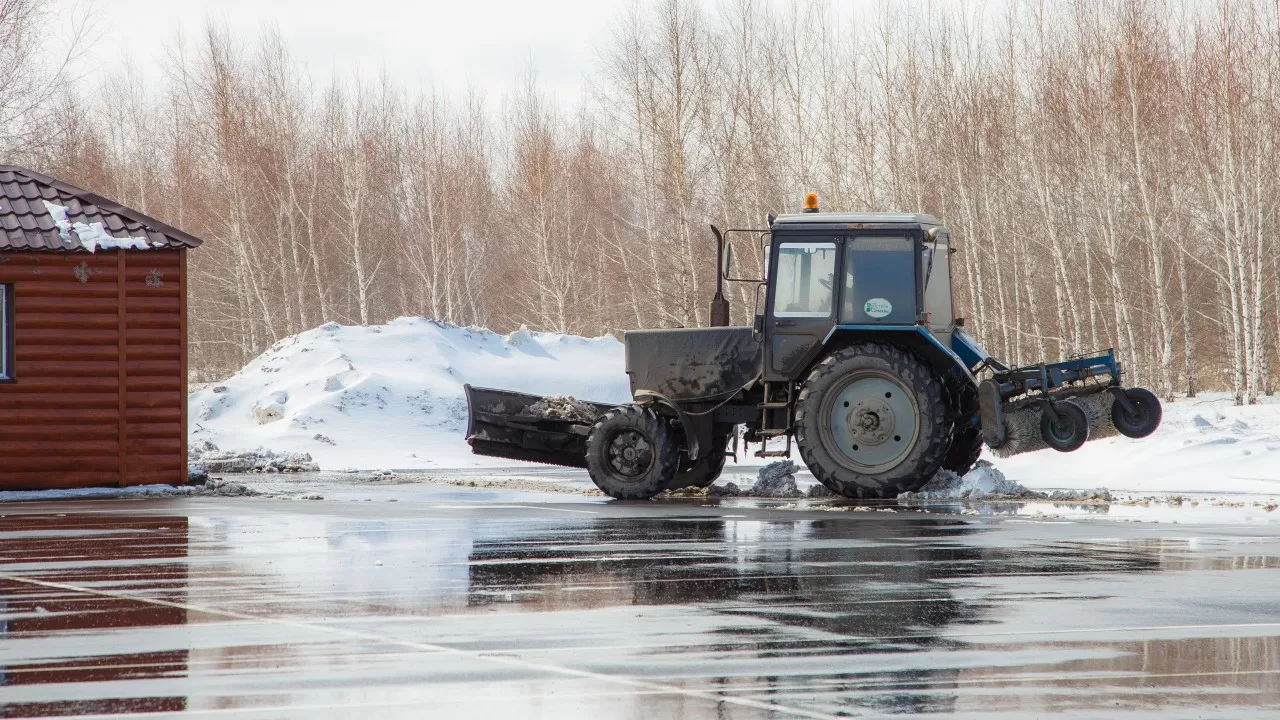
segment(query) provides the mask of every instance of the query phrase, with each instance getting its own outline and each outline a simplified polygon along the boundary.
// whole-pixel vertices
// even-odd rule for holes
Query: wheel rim
[[[610,439],[608,453],[610,467],[617,474],[625,478],[632,479],[642,476],[654,463],[654,451],[652,441],[641,432],[634,430],[623,430],[613,435]]]
[[[1057,420],[1049,423],[1050,434],[1055,441],[1059,443],[1065,443],[1070,441],[1074,435],[1074,424],[1067,416],[1063,415]]]
[[[1134,427],[1140,426],[1146,424],[1146,411],[1144,405],[1141,400],[1129,398],[1129,402],[1132,410],[1121,407],[1121,411],[1126,421]]]
[[[852,373],[828,393],[823,404],[823,440],[837,461],[858,472],[872,474],[887,471],[904,461],[914,446],[920,431],[919,410],[914,395],[895,377],[886,373],[868,370]]]

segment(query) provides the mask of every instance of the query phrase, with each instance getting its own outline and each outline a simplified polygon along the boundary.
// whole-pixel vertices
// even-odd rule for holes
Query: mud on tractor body
[[[667,489],[710,486],[741,442],[760,444],[756,456],[789,456],[793,442],[814,476],[834,492],[853,498],[881,498],[919,489],[942,467],[963,474],[977,461],[984,443],[1001,456],[1048,448],[1069,453],[1091,439],[1121,434],[1138,439],[1154,432],[1162,418],[1159,401],[1147,390],[1123,388],[1121,368],[1111,351],[1022,367],[1010,367],[986,354],[953,314],[951,249],[946,229],[930,215],[891,213],[819,213],[810,197],[804,213],[771,218],[769,230],[713,230],[717,238],[719,272],[710,328],[628,331],[624,339],[633,403],[619,406],[561,400],[468,386],[469,440],[474,453],[586,468],[597,487],[615,499],[645,499]],[[723,293],[724,281],[756,283],[757,308],[753,327],[727,327],[728,305]],[[766,259],[764,278],[730,277],[734,242],[759,242]]]

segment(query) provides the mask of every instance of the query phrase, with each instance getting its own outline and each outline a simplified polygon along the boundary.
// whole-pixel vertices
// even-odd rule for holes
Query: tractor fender
[[[640,390],[634,393],[634,399],[641,405],[655,404],[664,406],[672,411],[680,422],[684,432],[687,444],[687,450],[691,461],[696,461],[700,453],[700,446],[695,425],[691,417],[674,401],[659,393],[646,390]]]
[[[969,366],[955,351],[947,347],[923,326],[840,325],[836,325],[823,342],[827,353],[842,345],[868,341],[896,345],[912,350],[941,374],[955,370],[976,389],[978,383]]]

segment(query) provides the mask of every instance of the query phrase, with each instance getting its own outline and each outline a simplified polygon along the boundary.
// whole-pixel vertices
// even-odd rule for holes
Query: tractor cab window
[[[881,235],[865,235],[848,239],[846,251],[843,297],[840,318],[841,323],[865,325],[880,324],[913,324],[916,319],[914,249],[912,238],[905,236]]]
[[[825,318],[831,315],[833,307],[833,294],[836,263],[836,244],[827,242],[787,242],[780,245],[778,252],[774,302],[773,307],[775,317]]]

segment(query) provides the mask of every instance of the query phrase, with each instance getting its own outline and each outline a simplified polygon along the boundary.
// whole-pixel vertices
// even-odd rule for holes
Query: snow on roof
[[[99,249],[175,249],[200,246],[201,241],[193,236],[105,198],[46,176],[19,167],[0,165],[0,250],[33,250],[58,252],[95,251]]]

